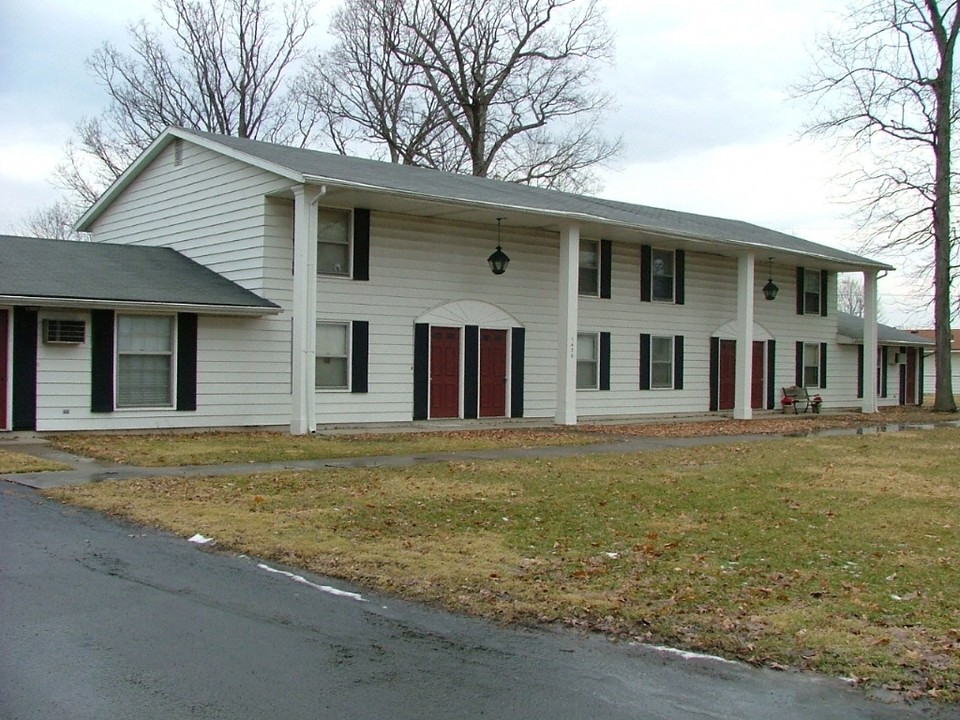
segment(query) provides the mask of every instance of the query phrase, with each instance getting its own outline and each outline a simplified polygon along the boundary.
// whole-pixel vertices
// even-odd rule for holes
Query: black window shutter
[[[883,346],[881,350],[881,372],[879,373],[880,383],[879,392],[881,398],[888,398],[888,346]]]
[[[804,314],[804,268],[798,266],[796,269],[796,310],[797,314],[802,315]]]
[[[14,307],[13,315],[12,385],[13,389],[12,416],[12,430],[35,430],[36,426],[38,321],[38,311],[21,307]],[[0,388],[1,392],[6,392],[6,388]]]
[[[767,409],[771,410],[775,409],[776,401],[776,341],[772,339],[767,341],[767,368],[766,372],[767,382]]]
[[[416,323],[415,327],[414,340],[414,381],[413,420],[427,419],[428,415],[429,360],[430,342],[430,325],[425,323]]]
[[[796,342],[795,365],[795,386],[804,386],[804,344],[801,340]]]
[[[683,389],[684,344],[684,337],[679,335],[674,337],[674,389],[678,390]]]
[[[370,239],[370,209],[355,208],[353,213],[354,221],[353,244],[353,280],[369,281]]]
[[[824,317],[828,315],[828,272],[824,270],[820,274],[820,315]]]
[[[368,393],[369,325],[369,321],[352,321],[351,354],[351,393]]]
[[[612,296],[612,241],[600,239],[600,297],[604,299],[610,299]]]
[[[611,352],[611,333],[607,332],[600,332],[599,383],[599,390],[610,390],[610,374]]]
[[[646,302],[650,302],[652,297],[652,250],[650,246],[646,245],[641,245],[641,253],[640,300]]]
[[[819,388],[827,388],[827,343],[820,343],[820,357]]]
[[[709,411],[713,412],[719,410],[719,367],[720,339],[717,337],[710,337],[709,383]]]
[[[681,250],[675,250],[675,300],[676,304],[681,305],[685,304],[685,251]]]
[[[525,346],[525,328],[516,327],[511,330],[511,417],[518,418],[524,416],[524,368]]]
[[[91,315],[91,330],[90,334],[91,352],[91,412],[99,413],[112,412],[114,408],[114,312],[110,310],[92,310]]]
[[[465,419],[474,419],[478,418],[479,388],[479,326],[473,325],[467,325],[464,329],[464,359],[463,410]]]
[[[650,375],[650,366],[651,336],[648,334],[640,334],[640,341],[639,379],[639,390],[649,390],[651,382]]]
[[[865,354],[865,350],[863,345],[859,345],[858,348],[857,373],[857,398],[863,398],[865,382],[864,383],[865,364],[864,360]]]
[[[176,411],[195,411],[197,407],[197,364],[198,342],[198,316],[194,313],[179,313],[177,317],[177,378]]]

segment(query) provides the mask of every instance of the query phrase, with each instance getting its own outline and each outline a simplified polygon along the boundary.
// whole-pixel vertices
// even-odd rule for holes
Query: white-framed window
[[[803,274],[803,300],[804,314],[808,314],[821,315],[821,271],[816,270],[804,269]]]
[[[651,297],[653,301],[675,302],[675,277],[676,267],[674,251],[652,248],[651,253]]]
[[[600,290],[600,250],[598,241],[581,239],[579,246],[579,266],[578,291],[580,295],[595,297],[599,296]]]
[[[599,335],[595,333],[577,334],[576,389],[599,389]]]
[[[317,274],[344,276],[349,278],[351,271],[351,244],[352,236],[350,211],[332,208],[318,208],[317,248]]]
[[[820,345],[817,343],[804,343],[803,348],[803,385],[807,388],[820,388]]]
[[[171,407],[173,403],[174,320],[173,316],[127,315],[121,314],[117,316],[116,367],[116,408]]]
[[[328,390],[345,390],[349,388],[350,356],[350,324],[343,322],[319,322],[317,326],[316,349],[316,374],[315,385],[317,389]]]
[[[672,389],[674,385],[674,336],[650,336],[650,371],[651,389]]]

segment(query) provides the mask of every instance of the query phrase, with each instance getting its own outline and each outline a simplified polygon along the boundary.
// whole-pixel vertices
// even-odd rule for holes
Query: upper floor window
[[[640,284],[641,302],[655,301],[683,305],[685,301],[684,296],[684,280],[685,254],[683,250],[673,250],[654,248],[644,244],[641,248],[641,278]]]
[[[580,295],[591,296],[595,297],[599,295],[600,285],[600,253],[598,241],[580,239],[579,249],[579,282],[578,290]]]
[[[673,302],[675,298],[675,261],[674,251],[668,250],[652,249],[651,254],[652,289],[652,300],[657,301]]]
[[[171,407],[172,403],[174,341],[173,336],[174,323],[172,316],[117,315],[116,363],[116,408],[152,407]]]
[[[317,250],[317,272],[321,274],[345,276],[350,277],[351,245],[351,215],[349,211],[329,208],[318,208]]]
[[[827,316],[828,312],[828,297],[827,299],[829,277],[827,271],[809,269],[802,267],[797,267],[797,282],[796,313],[802,315],[814,315]]]
[[[804,313],[819,315],[821,312],[821,271],[805,269],[803,275],[803,293]]]

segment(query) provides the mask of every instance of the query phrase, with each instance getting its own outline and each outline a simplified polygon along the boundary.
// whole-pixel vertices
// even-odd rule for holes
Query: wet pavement
[[[272,563],[196,545],[183,538],[48,501],[29,489],[0,481],[0,697],[0,719],[41,720],[52,718],[131,720],[241,719],[420,720],[495,718],[502,720],[815,720],[884,720],[956,717],[956,708],[879,702],[839,680],[799,673],[757,669],[743,664],[557,629],[509,628],[377,594]]]

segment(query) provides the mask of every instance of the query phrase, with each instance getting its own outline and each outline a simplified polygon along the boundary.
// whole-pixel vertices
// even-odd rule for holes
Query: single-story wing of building
[[[566,425],[593,418],[717,412],[749,419],[754,411],[779,407],[780,388],[795,384],[817,390],[828,405],[874,412],[883,400],[889,362],[863,363],[878,344],[876,275],[892,268],[881,262],[743,222],[170,127],[164,131],[77,222],[89,242],[0,237],[0,366],[4,367],[0,428],[51,431],[282,425],[297,435],[331,425],[485,418],[542,418]],[[836,308],[836,279],[839,272],[863,273],[868,318],[854,339]],[[896,401],[920,402],[922,376],[907,349],[902,361],[905,386]]]

